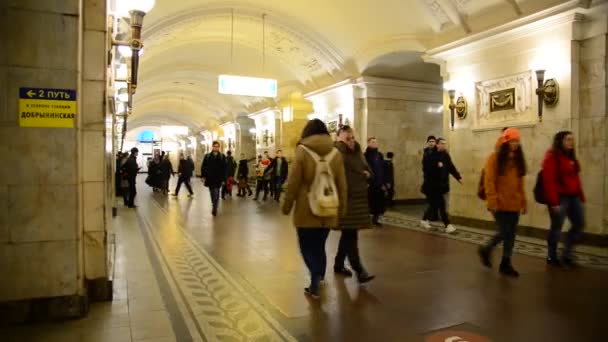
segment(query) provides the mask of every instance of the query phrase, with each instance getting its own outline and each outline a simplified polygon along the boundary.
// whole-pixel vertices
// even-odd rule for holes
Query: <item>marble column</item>
[[[240,115],[236,118],[237,128],[237,150],[239,151],[239,155],[235,156],[238,160],[240,157],[240,153],[244,153],[247,159],[251,159],[255,158],[256,150],[256,144],[252,136],[250,130],[255,128],[255,121],[245,115]]]
[[[86,297],[91,291],[103,297],[112,294],[108,281],[107,244],[107,221],[112,203],[107,192],[109,154],[105,154],[105,123],[107,115],[105,107],[106,67],[106,2],[99,0],[68,0],[59,2],[11,2],[10,8],[5,1],[0,6],[0,36],[3,43],[3,52],[0,58],[0,152],[7,166],[0,169],[0,274],[10,275],[0,285],[0,302],[16,302],[27,307],[30,299],[51,298],[47,312],[55,317],[71,317],[83,315],[86,311]],[[73,128],[59,128],[19,127],[19,87],[30,87],[77,90],[77,109]]]
[[[302,131],[308,121],[308,115],[313,112],[313,104],[299,96],[281,104],[288,109],[290,118],[283,116],[282,125],[280,129],[280,136],[281,138],[279,148],[283,151],[283,155],[291,162],[295,156],[295,148],[300,139]]]

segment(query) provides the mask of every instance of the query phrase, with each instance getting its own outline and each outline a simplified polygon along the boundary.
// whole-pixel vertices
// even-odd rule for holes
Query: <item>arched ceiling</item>
[[[362,74],[435,83],[440,82],[437,66],[422,63],[421,53],[433,47],[564,2],[560,0],[311,0],[304,1],[274,0],[211,1],[199,0],[156,0],[156,5],[144,19],[143,41],[145,46],[140,63],[139,81],[129,128],[167,124],[184,124],[196,131],[234,118],[237,113],[249,112],[274,104],[274,100],[217,94],[217,78],[220,73],[275,78],[279,83],[279,99],[295,91],[307,92]]]

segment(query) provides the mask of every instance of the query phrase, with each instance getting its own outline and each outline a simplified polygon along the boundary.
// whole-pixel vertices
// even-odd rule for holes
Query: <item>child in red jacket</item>
[[[580,165],[576,157],[574,147],[574,137],[571,131],[562,131],[555,135],[552,148],[547,152],[542,167],[542,174],[543,188],[551,219],[551,226],[547,237],[548,249],[547,263],[554,266],[573,265],[571,253],[575,243],[581,236],[584,225],[584,218],[583,205],[585,199],[580,178]],[[561,261],[557,258],[557,248],[562,227],[567,216],[572,226],[568,233]]]

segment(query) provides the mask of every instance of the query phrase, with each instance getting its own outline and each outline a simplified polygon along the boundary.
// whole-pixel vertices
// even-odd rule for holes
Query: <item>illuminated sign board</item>
[[[264,97],[277,97],[277,81],[273,79],[269,79],[249,77],[226,75],[219,75],[218,82],[218,90],[219,94]]]

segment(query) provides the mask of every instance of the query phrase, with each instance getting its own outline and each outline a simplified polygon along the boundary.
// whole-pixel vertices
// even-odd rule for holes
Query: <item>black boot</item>
[[[518,272],[512,267],[511,260],[506,258],[503,258],[501,263],[500,265],[499,272],[504,275],[514,277],[519,277],[519,272]]]
[[[493,267],[492,266],[491,259],[491,250],[484,246],[480,246],[478,249],[478,254],[480,258],[483,265],[489,268]]]
[[[558,258],[554,257],[548,257],[546,261],[547,265],[556,267],[560,268],[564,266],[560,261]]]
[[[347,277],[352,277],[352,275],[353,275],[351,271],[343,266],[341,267],[334,267],[334,273],[337,274]]]
[[[357,278],[359,283],[360,284],[364,284],[374,279],[376,277],[373,275],[371,275],[365,271],[364,271],[360,273],[359,273]]]

